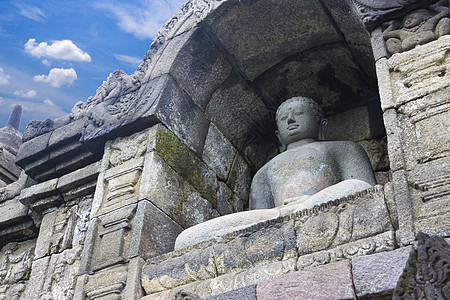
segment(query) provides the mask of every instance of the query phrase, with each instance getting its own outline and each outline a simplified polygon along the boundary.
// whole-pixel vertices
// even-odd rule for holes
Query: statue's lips
[[[298,128],[300,126],[297,124],[294,124],[287,126],[288,131],[289,130],[293,130]]]

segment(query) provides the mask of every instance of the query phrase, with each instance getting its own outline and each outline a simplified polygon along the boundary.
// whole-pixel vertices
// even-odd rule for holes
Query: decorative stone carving
[[[351,257],[364,255],[393,250],[395,246],[394,237],[394,231],[389,231],[378,235],[370,237],[346,244],[337,247],[329,250],[320,251],[302,256],[299,257],[297,261],[297,268],[302,269],[321,265]]]
[[[372,31],[376,27],[386,20],[394,18],[403,14],[407,11],[411,11],[411,10],[431,3],[436,0],[383,0],[379,1],[363,0],[353,0],[356,8],[360,16],[368,31]]]
[[[1,248],[0,257],[0,300],[20,299],[19,297],[25,288],[25,284],[30,275],[34,251],[34,244],[35,240],[20,243],[12,242],[7,244]]]
[[[384,24],[385,28],[383,32],[383,36],[386,41],[387,50],[392,54],[410,50],[417,46],[424,44],[450,33],[450,23],[449,4],[447,0],[442,0],[432,5],[430,5],[428,9],[422,8],[409,13],[405,16],[401,24],[397,21],[393,20]]]
[[[190,0],[181,7],[170,20],[166,22],[164,26],[160,30],[154,39],[150,47],[152,51],[158,50],[162,44],[173,37],[182,33],[192,28],[199,23],[212,11],[221,5],[226,0]]]
[[[393,300],[406,299],[450,299],[450,288],[449,284],[450,268],[450,246],[443,238],[436,236],[432,237],[420,231],[417,235],[417,246],[411,252],[405,268],[400,278],[394,291]]]

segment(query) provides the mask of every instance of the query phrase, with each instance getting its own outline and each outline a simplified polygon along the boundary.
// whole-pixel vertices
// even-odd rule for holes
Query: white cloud
[[[38,82],[42,82],[49,83],[51,86],[56,87],[60,87],[64,85],[66,85],[70,86],[77,79],[77,75],[74,69],[72,68],[68,69],[58,68],[54,68],[50,70],[49,75],[40,75],[34,76],[34,81]]]
[[[18,2],[13,3],[19,10],[19,14],[27,18],[34,20],[34,21],[43,22],[45,21],[45,14],[42,10],[37,7],[26,4],[20,1]]]
[[[3,68],[0,67],[0,85],[5,85],[9,84],[9,79],[12,77],[7,74],[6,73]]]
[[[50,99],[45,99],[43,102],[43,103],[48,105],[51,106],[56,106],[55,102],[54,104]]]
[[[23,90],[19,90],[14,92],[14,95],[16,95],[22,98],[33,98],[37,95],[37,91],[35,90],[26,90],[28,91]]]
[[[176,11],[186,0],[139,0],[137,4],[132,4],[110,0],[104,0],[94,4],[95,7],[104,11],[111,13],[114,19],[118,20],[118,26],[124,31],[131,34],[140,39],[152,39],[169,18],[171,18]]]
[[[45,59],[41,61],[43,62],[42,63],[46,66],[50,66],[51,65],[51,61]]]
[[[33,56],[39,58],[43,57],[63,60],[91,62],[91,58],[88,53],[84,52],[79,48],[70,40],[53,41],[50,45],[46,42],[42,42],[38,44],[34,38],[30,38],[24,46],[26,52],[30,53]]]
[[[129,55],[113,54],[114,57],[118,60],[127,64],[134,66],[138,66],[140,63],[142,59],[143,58],[128,56]]]

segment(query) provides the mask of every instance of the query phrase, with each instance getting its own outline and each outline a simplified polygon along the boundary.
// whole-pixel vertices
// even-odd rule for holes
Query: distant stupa
[[[0,128],[0,187],[4,186],[17,180],[21,172],[21,169],[15,165],[15,159],[18,150],[22,142],[22,135],[18,129],[20,125],[22,113],[22,108],[20,105],[16,105],[13,109],[7,123],[5,127]]]

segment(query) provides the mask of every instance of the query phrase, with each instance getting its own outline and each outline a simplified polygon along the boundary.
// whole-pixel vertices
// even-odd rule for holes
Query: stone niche
[[[122,71],[112,73],[92,98],[75,105],[70,115],[55,120],[33,121],[28,125],[15,161],[24,171],[17,181],[0,189],[0,299],[175,299],[268,299],[313,298],[321,294],[330,299],[391,299],[411,250],[423,253],[413,241],[419,230],[446,238],[450,236],[448,212],[448,169],[449,34],[445,32],[447,1],[381,1],[285,0],[190,0],[162,27],[135,73],[129,76]],[[176,237],[186,228],[220,216],[248,209],[248,197],[251,180],[256,171],[280,151],[275,135],[275,110],[285,99],[300,95],[313,98],[322,106],[329,121],[327,139],[356,141],[367,151],[379,185],[359,193],[279,218],[267,220],[193,246],[173,251]],[[442,23],[434,38],[394,54],[384,32],[416,9],[428,10],[427,17]],[[420,268],[410,267],[402,278],[408,278]],[[400,282],[397,295],[412,287]],[[324,287],[328,289],[318,293],[310,290]]]

